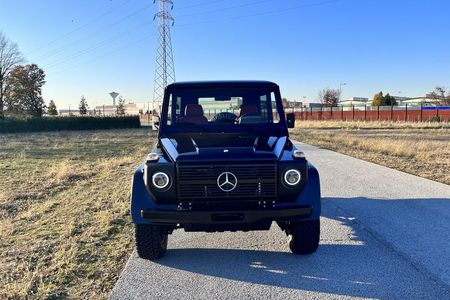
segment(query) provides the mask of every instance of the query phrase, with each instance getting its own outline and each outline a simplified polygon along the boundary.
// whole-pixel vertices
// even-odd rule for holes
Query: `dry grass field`
[[[132,129],[132,130],[86,131],[0,135],[0,299],[39,298],[79,298],[102,299],[107,297],[133,247],[133,233],[129,213],[130,180],[135,168],[142,162],[154,141],[148,129]]]
[[[133,248],[133,229],[130,223],[129,206],[130,180],[135,168],[142,162],[154,142],[154,137],[148,129],[84,131],[0,135],[0,299],[39,298],[77,298],[106,299]],[[450,184],[450,124],[393,124],[346,122],[299,122],[300,126],[291,131],[292,137],[301,141],[337,151],[442,182]]]
[[[295,129],[291,130],[291,135],[294,139],[323,148],[332,150],[389,167],[444,183],[450,184],[450,123],[437,123],[373,122],[340,122],[300,121]]]

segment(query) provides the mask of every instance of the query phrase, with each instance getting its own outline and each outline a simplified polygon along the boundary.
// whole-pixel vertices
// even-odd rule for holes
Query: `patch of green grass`
[[[85,116],[81,117],[73,116],[67,117],[48,117],[15,119],[17,118],[7,118],[4,120],[0,121],[0,133],[34,132],[42,132],[68,130],[87,130],[131,128],[140,128],[140,121],[138,116]]]
[[[134,170],[142,162],[154,143],[154,136],[149,129],[131,129],[127,130],[61,132],[26,134],[10,134],[0,136],[0,214],[0,298],[48,298],[59,297],[103,299],[107,297],[133,247],[133,234],[129,211],[129,202],[131,179]]]

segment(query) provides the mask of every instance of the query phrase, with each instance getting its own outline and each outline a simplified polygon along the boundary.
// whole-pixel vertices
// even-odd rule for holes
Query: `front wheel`
[[[320,220],[305,221],[293,222],[289,225],[288,230],[290,237],[289,246],[292,252],[296,254],[305,255],[314,253],[317,250],[320,238]]]
[[[152,225],[146,224],[135,224],[135,237],[136,249],[138,254],[140,258],[151,260],[155,260],[164,256],[166,252],[167,248],[168,237],[168,233],[163,226]]]

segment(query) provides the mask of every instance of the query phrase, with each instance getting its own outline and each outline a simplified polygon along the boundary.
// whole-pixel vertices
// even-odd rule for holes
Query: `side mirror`
[[[286,114],[287,127],[290,128],[294,128],[295,126],[295,114],[293,113],[290,113]]]
[[[153,126],[152,126],[154,130],[158,130],[160,125],[160,117],[158,116],[153,115],[152,118],[152,120]]]

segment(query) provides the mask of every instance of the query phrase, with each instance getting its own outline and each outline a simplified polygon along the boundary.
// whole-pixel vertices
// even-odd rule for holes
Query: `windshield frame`
[[[283,106],[282,107],[281,94],[278,85],[271,83],[270,84],[264,83],[241,84],[237,86],[236,84],[228,83],[207,84],[203,85],[198,83],[196,84],[186,84],[178,86],[175,84],[170,85],[166,88],[161,113],[158,137],[165,137],[169,134],[173,133],[214,132],[220,133],[224,132],[228,132],[232,133],[237,132],[253,133],[256,135],[288,136],[288,133]],[[279,123],[238,124],[230,124],[222,123],[211,125],[210,123],[205,125],[187,124],[175,124],[167,125],[170,96],[173,92],[183,89],[203,89],[228,89],[251,88],[265,90],[269,89],[273,91],[275,95],[276,110],[277,110],[279,117]],[[275,108],[270,107],[271,113],[275,112]]]

